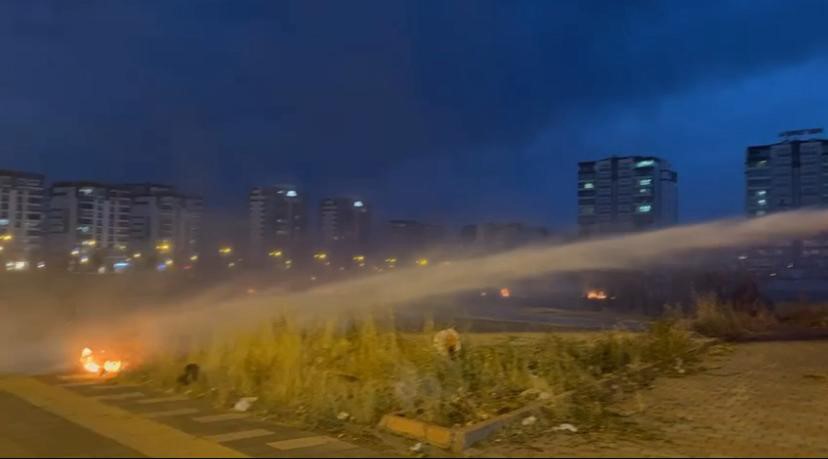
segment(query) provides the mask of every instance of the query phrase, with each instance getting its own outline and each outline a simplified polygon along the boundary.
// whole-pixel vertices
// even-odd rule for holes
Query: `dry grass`
[[[731,339],[744,337],[753,333],[765,331],[776,325],[778,321],[772,313],[766,309],[760,309],[754,316],[742,311],[737,311],[732,304],[720,301],[714,295],[705,295],[697,298],[695,306],[695,315],[689,319],[690,327],[699,333],[707,336]]]
[[[648,333],[637,334],[608,332],[586,338],[565,337],[553,334],[534,334],[530,336],[464,337],[462,350],[453,358],[441,356],[432,345],[433,330],[428,327],[421,333],[401,333],[393,325],[393,321],[362,317],[343,326],[336,320],[301,326],[286,317],[270,323],[255,332],[233,336],[218,336],[204,343],[194,343],[187,357],[155,359],[134,372],[131,377],[151,380],[163,386],[174,387],[186,363],[195,362],[201,367],[201,378],[187,389],[226,405],[243,396],[259,396],[258,407],[282,419],[295,420],[305,424],[331,426],[344,421],[337,416],[346,412],[351,423],[374,424],[384,413],[395,412],[445,425],[460,425],[485,419],[521,406],[533,399],[569,392],[574,392],[572,407],[595,415],[593,404],[583,405],[584,399],[597,397],[594,383],[611,375],[631,374],[642,366],[655,365],[672,372],[695,358],[694,341],[690,333],[668,322],[656,324]]]

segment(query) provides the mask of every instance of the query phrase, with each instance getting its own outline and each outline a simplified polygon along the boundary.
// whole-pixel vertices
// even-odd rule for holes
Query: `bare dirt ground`
[[[739,343],[726,352],[709,357],[702,372],[679,378],[659,378],[652,387],[641,391],[612,409],[621,415],[606,428],[600,431],[558,432],[546,427],[519,437],[505,435],[479,447],[471,454],[492,457],[553,456],[576,457],[744,457],[828,457],[828,341],[789,342]]]

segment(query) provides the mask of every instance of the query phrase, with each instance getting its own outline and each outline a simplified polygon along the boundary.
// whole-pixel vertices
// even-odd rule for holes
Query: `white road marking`
[[[180,395],[173,396],[159,397],[153,398],[149,398],[137,401],[137,403],[142,404],[150,404],[170,402],[183,401],[190,400],[190,398],[186,396]]]
[[[219,443],[259,437],[265,436],[273,434],[273,432],[263,429],[255,429],[251,430],[241,431],[236,432],[207,436],[203,438]]]
[[[122,388],[131,388],[140,387],[142,384],[133,384],[103,384],[97,385],[92,389],[99,390],[110,390]],[[79,384],[78,382],[73,384]]]
[[[244,413],[224,413],[226,414],[210,415],[191,418],[195,421],[202,423],[209,423],[241,419],[249,417],[251,415]]]
[[[149,418],[156,418],[177,416],[184,415],[194,414],[199,412],[199,409],[189,408],[182,408],[184,409],[179,409],[160,411],[145,413],[142,415]]]
[[[146,396],[141,392],[127,392],[128,393],[102,395],[91,397],[96,400],[106,401],[107,400],[123,400],[137,398]]]
[[[71,387],[94,386],[100,386],[102,383],[98,381],[78,381],[76,382],[61,383],[57,385],[60,387]]]
[[[324,445],[332,441],[332,438],[324,436],[312,436],[310,437],[306,437],[279,441],[268,443],[268,445],[278,450],[290,450]]]

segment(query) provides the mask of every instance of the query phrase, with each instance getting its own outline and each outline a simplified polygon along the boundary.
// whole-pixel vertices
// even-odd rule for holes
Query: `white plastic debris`
[[[257,401],[259,397],[243,397],[235,404],[233,409],[237,411],[244,412],[250,409],[253,403]]]
[[[445,356],[452,357],[461,350],[462,347],[460,335],[454,328],[449,328],[440,331],[435,334],[433,341],[433,345],[439,354]]]
[[[350,418],[350,414],[346,412],[342,411],[337,414],[337,419],[341,421],[344,421]]]
[[[410,451],[417,453],[422,451],[423,447],[423,443],[419,442],[418,442],[410,448]]]
[[[574,432],[572,433],[578,432],[578,430],[574,425],[567,423],[563,423],[552,429],[555,431],[565,431]]]
[[[521,421],[522,426],[530,426],[537,422],[537,418],[534,416],[528,416]]]

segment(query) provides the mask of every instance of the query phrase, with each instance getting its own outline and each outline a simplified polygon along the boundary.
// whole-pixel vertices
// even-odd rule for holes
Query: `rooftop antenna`
[[[823,133],[823,128],[811,128],[809,129],[805,129],[784,131],[779,133],[779,137],[781,137],[784,142],[789,142],[793,140],[797,137],[806,136],[812,136]]]

